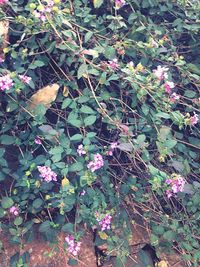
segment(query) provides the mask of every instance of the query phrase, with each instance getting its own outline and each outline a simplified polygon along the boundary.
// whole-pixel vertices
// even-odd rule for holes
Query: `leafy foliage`
[[[55,1],[38,1],[12,0],[0,6],[1,19],[4,23],[9,21],[9,45],[5,46],[5,36],[0,36],[4,48],[1,52],[0,115],[0,165],[1,201],[0,214],[3,231],[11,233],[11,242],[20,244],[35,225],[39,224],[39,230],[47,240],[52,241],[60,230],[73,234],[78,241],[83,235],[81,225],[85,224],[89,227],[99,230],[100,234],[95,242],[107,242],[111,250],[119,246],[119,262],[123,262],[128,255],[128,241],[121,242],[122,238],[128,238],[132,219],[124,207],[131,203],[149,222],[151,230],[151,243],[156,249],[158,256],[161,251],[176,248],[192,266],[198,266],[200,258],[199,229],[199,165],[198,96],[200,72],[199,47],[200,30],[199,19],[200,4],[196,1],[129,0],[119,8],[115,1]],[[166,182],[170,177],[180,177],[184,177],[185,187],[168,199],[166,192],[170,187]],[[39,172],[37,166],[48,166],[57,176],[56,180],[47,181]],[[100,223],[106,214],[112,216],[111,228],[102,233],[97,213],[101,215]],[[99,164],[99,153],[104,159]],[[117,229],[125,232],[120,236]],[[14,206],[13,213],[9,210]]]

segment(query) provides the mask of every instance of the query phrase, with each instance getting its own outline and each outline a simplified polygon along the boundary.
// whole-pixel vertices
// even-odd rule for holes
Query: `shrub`
[[[36,1],[0,1],[1,20],[9,22],[9,42],[7,46],[5,35],[1,35],[2,44],[0,78],[1,123],[0,150],[1,157],[0,162],[1,204],[0,213],[2,231],[10,233],[11,243],[20,244],[23,238],[30,238],[36,225],[48,241],[53,241],[60,230],[65,231],[70,253],[76,256],[81,248],[80,239],[84,235],[81,226],[85,224],[90,228],[99,232],[96,237],[96,244],[108,242],[110,250],[130,235],[131,220],[128,213],[129,205],[135,207],[148,221],[151,228],[151,242],[158,253],[175,247],[192,266],[197,266],[200,259],[199,230],[199,184],[198,93],[200,73],[199,48],[199,39],[200,35],[199,16],[200,4],[196,1],[161,1],[156,0],[104,1],[100,0],[88,1]],[[118,256],[123,262],[128,254],[128,242],[124,241],[118,252]]]

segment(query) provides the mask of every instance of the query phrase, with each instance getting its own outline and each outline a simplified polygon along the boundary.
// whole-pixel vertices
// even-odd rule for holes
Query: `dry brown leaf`
[[[33,110],[37,105],[42,104],[49,108],[52,102],[56,99],[59,88],[59,85],[57,84],[51,84],[53,85],[49,85],[39,90],[33,95],[31,97],[29,101],[29,106],[27,107],[31,110]]]
[[[7,47],[9,42],[9,37],[8,33],[9,29],[9,21],[3,20],[4,21],[0,21],[0,39],[2,39],[2,42],[0,46],[0,55],[4,60],[4,56],[3,49]]]

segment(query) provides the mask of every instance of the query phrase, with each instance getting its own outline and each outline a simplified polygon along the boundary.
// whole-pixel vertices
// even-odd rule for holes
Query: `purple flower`
[[[39,145],[42,144],[42,142],[40,138],[40,137],[37,136],[34,141],[36,145],[37,144]]]
[[[0,55],[0,64],[4,62],[4,60]]]
[[[19,214],[19,208],[15,206],[12,206],[9,210],[9,212],[15,216],[18,216]]]
[[[102,218],[101,218],[102,216],[97,212],[95,214],[97,222],[98,221],[100,228],[101,226],[101,231],[110,230],[111,228],[111,222],[112,216],[108,214],[107,214]]]
[[[19,75],[20,80],[25,84],[29,84],[31,80],[31,77],[24,75]]]
[[[176,94],[177,93],[172,93],[172,95],[170,97],[170,101],[171,103],[175,103],[176,101],[180,99],[180,95]]]
[[[171,178],[166,180],[165,182],[170,188],[166,190],[167,197],[169,198],[174,195],[178,193],[179,192],[183,192],[184,186],[186,182],[184,178],[182,176],[175,174],[171,176]]]
[[[193,126],[198,123],[198,119],[199,121],[198,116],[194,111],[194,115],[190,117],[190,125]]]
[[[115,3],[116,9],[119,9],[126,4],[126,1],[124,0],[115,0]]]
[[[86,154],[86,152],[83,148],[83,146],[81,143],[78,147],[77,152],[79,156],[81,156]]]
[[[50,169],[52,168],[45,166],[38,166],[37,168],[40,173],[40,177],[45,181],[48,183],[52,181],[57,181],[57,174]]]
[[[9,90],[13,85],[13,81],[8,73],[7,75],[1,76],[0,79],[0,90],[2,91]]]
[[[168,77],[167,72],[169,69],[165,67],[161,67],[160,65],[156,67],[158,68],[156,69],[154,69],[153,72],[155,76],[156,76],[158,80],[163,80],[163,79]]]
[[[86,193],[86,191],[84,189],[80,194],[80,196],[84,196]]]
[[[98,153],[94,155],[94,160],[89,162],[87,166],[87,168],[91,170],[93,172],[99,169],[104,165],[104,161],[102,156]]]
[[[113,70],[117,70],[119,68],[118,59],[113,59],[113,60],[108,62],[107,65],[107,66]]]
[[[67,241],[68,247],[68,252],[72,254],[73,256],[77,256],[80,249],[81,243],[82,242],[76,242],[74,238],[74,236],[70,235],[68,235],[65,239],[66,243]]]
[[[118,142],[112,142],[110,146],[112,150],[113,149],[117,148],[118,144]]]
[[[9,1],[7,0],[0,0],[0,5],[3,5],[7,3]]]
[[[171,94],[172,90],[175,86],[173,82],[168,81],[164,84],[165,90],[166,93]]]

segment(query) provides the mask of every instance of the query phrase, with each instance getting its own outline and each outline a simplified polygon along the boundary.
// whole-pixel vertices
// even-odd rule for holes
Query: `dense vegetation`
[[[179,0],[175,1],[165,0],[93,0],[60,1],[0,0],[1,33],[0,66],[0,187],[1,201],[0,214],[2,231],[10,234],[11,243],[21,244],[22,239],[32,240],[37,227],[48,241],[54,241],[58,231],[66,231],[66,249],[75,259],[81,249],[81,237],[84,236],[83,225],[95,231],[95,245],[107,242],[110,250],[116,249],[118,254],[117,266],[122,266],[129,252],[128,243],[131,233],[132,214],[130,206],[147,221],[151,230],[151,244],[155,249],[159,259],[159,252],[174,249],[180,253],[189,266],[199,266],[200,256],[200,200],[198,107],[199,103],[200,67],[200,1]],[[6,31],[9,27],[8,38]]]

